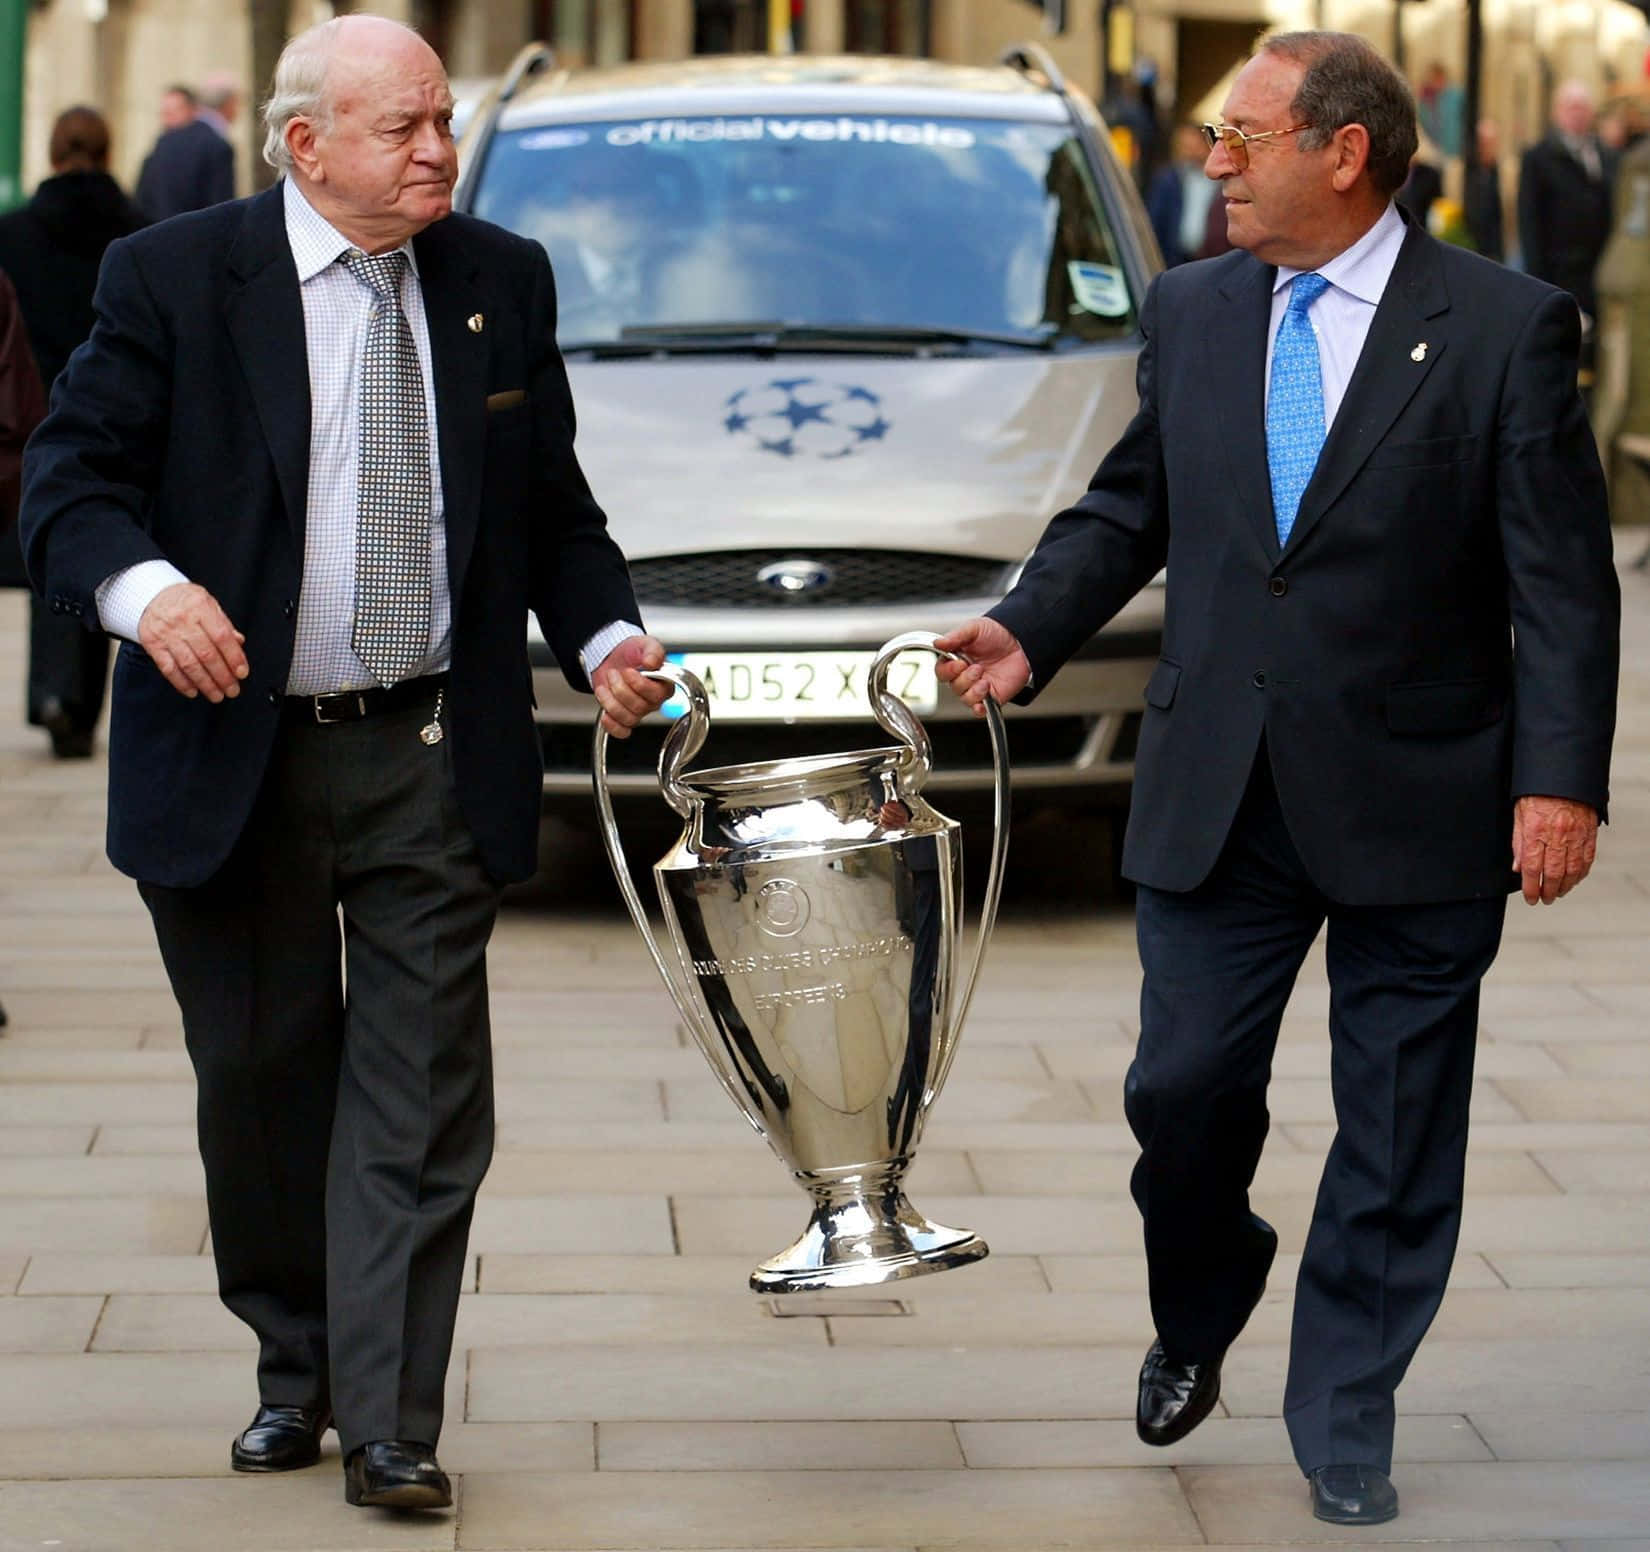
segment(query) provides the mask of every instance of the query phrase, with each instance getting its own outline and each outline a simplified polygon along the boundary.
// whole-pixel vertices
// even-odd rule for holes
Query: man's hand
[[[139,620],[138,640],[169,684],[189,699],[202,695],[215,704],[237,696],[250,669],[242,647],[245,640],[210,593],[195,583],[175,583],[156,593]]]
[[[940,650],[960,655],[968,661],[941,659],[936,672],[979,717],[984,715],[984,702],[988,694],[1001,703],[1007,703],[1024,688],[1032,676],[1029,662],[1013,633],[996,621],[982,617],[970,621],[934,643]]]
[[[1597,811],[1585,804],[1562,798],[1528,795],[1516,800],[1512,844],[1512,867],[1522,875],[1522,893],[1527,904],[1549,904],[1567,893],[1587,876],[1595,860],[1598,823]]]
[[[675,689],[671,684],[644,677],[641,671],[657,669],[664,663],[666,654],[663,644],[651,636],[635,636],[626,639],[611,651],[591,677],[594,692],[603,709],[601,724],[610,735],[622,739],[648,715],[670,698]]]

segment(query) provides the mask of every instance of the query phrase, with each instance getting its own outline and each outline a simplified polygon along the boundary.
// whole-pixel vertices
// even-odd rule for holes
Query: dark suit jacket
[[[1527,150],[1522,158],[1518,194],[1518,223],[1524,267],[1528,273],[1570,292],[1589,315],[1597,313],[1594,273],[1611,228],[1614,157],[1606,148],[1599,146],[1601,176],[1593,180],[1556,135],[1550,135]]]
[[[147,882],[188,887],[212,876],[239,837],[271,754],[293,648],[305,529],[310,424],[304,316],[279,188],[151,228],[111,246],[98,289],[96,327],[60,379],[52,411],[27,453],[22,534],[30,574],[54,611],[95,620],[95,588],[118,569],[163,556],[212,592],[244,635],[252,674],[238,697],[217,706],[177,694],[138,646],[123,645],[115,667],[110,752],[109,855],[119,868]],[[530,607],[572,684],[586,689],[576,653],[593,632],[618,617],[638,618],[626,567],[575,459],[573,406],[554,336],[555,300],[549,264],[539,246],[471,217],[452,215],[414,240],[431,342],[453,615],[452,668],[445,713],[461,806],[488,870],[502,882],[526,877],[534,868],[542,777],[525,641]]]
[[[158,221],[234,199],[234,155],[232,146],[211,124],[198,119],[160,135],[140,171],[135,200],[150,220]]]
[[[992,613],[1019,637],[1040,686],[1143,584],[1168,565],[1163,656],[1147,686],[1123,870],[1133,880],[1175,892],[1197,887],[1217,861],[1264,735],[1290,832],[1316,885],[1343,904],[1400,904],[1487,896],[1510,887],[1510,800],[1517,794],[1555,794],[1604,808],[1616,693],[1619,603],[1602,475],[1574,381],[1580,324],[1570,297],[1410,228],[1285,549],[1278,548],[1266,460],[1263,379],[1274,270],[1242,251],[1163,273],[1143,304],[1138,413],[1077,504],[1053,519],[1017,588]]]

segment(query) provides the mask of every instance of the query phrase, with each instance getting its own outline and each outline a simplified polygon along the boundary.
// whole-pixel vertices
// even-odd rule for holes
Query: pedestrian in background
[[[158,116],[162,132],[183,127],[195,118],[198,107],[197,99],[192,87],[180,84],[173,84],[162,91],[158,111]]]
[[[1526,272],[1570,292],[1581,308],[1590,331],[1596,312],[1595,270],[1611,228],[1614,158],[1594,132],[1595,105],[1592,90],[1582,81],[1569,81],[1559,86],[1553,94],[1549,134],[1523,153],[1516,206],[1523,263]],[[1583,365],[1591,362],[1591,348],[1584,348]]]
[[[1577,309],[1564,294],[1431,237],[1392,202],[1416,144],[1415,105],[1403,80],[1363,39],[1331,32],[1269,36],[1233,82],[1209,174],[1222,180],[1236,254],[1157,276],[1141,309],[1140,409],[1074,506],[1056,515],[1004,601],[937,644],[970,659],[938,670],[971,704],[1040,692],[1106,621],[1166,566],[1163,655],[1148,683],[1122,872],[1135,883],[1143,980],[1139,1044],[1124,1087],[1124,1109],[1141,1148],[1131,1187],[1142,1214],[1155,1337],[1139,1376],[1137,1430],[1144,1443],[1169,1446],[1198,1426],[1219,1400],[1223,1359],[1261,1297],[1279,1240],[1248,1195],[1268,1129],[1267,1088],[1282,1017],[1305,955],[1326,926],[1331,1080],[1337,1120],[1297,1278],[1283,1416],[1318,1519],[1371,1526],[1399,1512],[1391,1475],[1396,1391],[1444,1295],[1460,1226],[1480,982],[1497,954],[1509,888],[1550,903],[1586,878],[1606,800],[1618,670],[1619,595],[1602,471],[1576,387]]]
[[[1463,217],[1473,248],[1486,257],[1501,263],[1505,257],[1505,223],[1499,160],[1500,148],[1498,124],[1487,116],[1477,122],[1473,155],[1466,161],[1463,183]]]
[[[48,148],[52,175],[41,182],[27,206],[0,218],[0,266],[12,279],[39,374],[48,388],[93,326],[92,300],[102,256],[110,243],[141,228],[145,219],[109,174],[110,136],[106,120],[94,109],[82,106],[68,109],[54,123]],[[40,598],[31,596],[27,698],[27,721],[46,730],[57,758],[89,757],[105,694],[109,648],[103,631],[86,629],[80,620],[50,611]]]
[[[45,392],[29,346],[16,296],[8,276],[0,271],[0,540],[9,540],[18,512],[21,461],[25,443],[45,414]],[[0,1030],[8,1023],[5,1009],[0,1004]]]
[[[141,168],[135,192],[136,202],[150,221],[158,221],[235,198],[234,151],[229,139],[229,120],[223,110],[226,105],[233,114],[236,97],[232,85],[220,79],[213,89],[216,105],[203,89],[200,94],[189,94],[187,88],[170,88],[167,95],[189,96],[197,103],[189,118],[172,128],[164,129]]]
[[[266,109],[265,157],[284,177],[258,197],[165,222],[111,245],[100,278],[97,324],[58,382],[52,412],[29,445],[22,526],[29,569],[52,609],[125,637],[115,669],[108,836],[113,864],[138,880],[179,1005],[199,1091],[199,1135],[221,1297],[258,1335],[258,1411],[230,1448],[234,1469],[267,1473],[311,1465],[335,1419],[350,1504],[424,1509],[451,1504],[451,1487],[435,1456],[471,1215],[494,1143],[486,952],[502,887],[535,871],[543,786],[526,645],[530,609],[573,686],[596,691],[608,730],[622,736],[669,691],[636,671],[663,662],[663,645],[641,634],[627,568],[576,460],[572,398],[556,342],[553,273],[540,245],[452,210],[451,94],[439,59],[413,30],[376,16],[348,15],[303,32],[282,53]]]
[[[1186,124],[1179,127],[1174,136],[1174,161],[1153,175],[1147,194],[1147,211],[1166,265],[1172,267],[1200,256],[1204,244],[1210,208],[1218,193],[1218,186],[1203,173],[1209,150],[1199,126]]]

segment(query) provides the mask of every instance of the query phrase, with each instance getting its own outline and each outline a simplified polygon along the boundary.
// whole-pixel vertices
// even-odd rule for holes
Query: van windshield
[[[703,336],[765,319],[796,329],[873,341],[880,329],[1055,348],[1110,341],[1133,333],[1135,303],[1082,147],[1066,126],[1023,122],[844,113],[683,117],[551,125],[499,132],[491,139],[478,183],[473,213],[543,243],[555,272],[563,348],[673,331]]]

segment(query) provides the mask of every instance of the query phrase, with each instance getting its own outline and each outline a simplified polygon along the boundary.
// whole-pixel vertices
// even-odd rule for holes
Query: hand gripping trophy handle
[[[815,1202],[810,1224],[794,1245],[755,1268],[752,1287],[775,1292],[869,1285],[979,1260],[988,1250],[977,1234],[929,1222],[908,1202],[902,1186],[926,1117],[951,1064],[1001,898],[1008,826],[1010,772],[1000,710],[986,700],[995,776],[994,841],[973,956],[956,994],[962,911],[961,829],[920,796],[933,762],[928,732],[887,681],[896,659],[911,651],[937,652],[934,635],[914,631],[886,643],[870,664],[866,689],[872,714],[899,745],[686,772],[709,732],[709,700],[697,676],[671,663],[648,676],[680,687],[688,705],[665,737],[658,765],[663,796],[686,823],[681,838],[653,868],[671,949],[659,943],[631,876],[612,806],[606,763],[608,736],[598,724],[593,751],[593,781],[603,839],[625,905],[684,1022],[724,1089]]]

